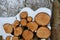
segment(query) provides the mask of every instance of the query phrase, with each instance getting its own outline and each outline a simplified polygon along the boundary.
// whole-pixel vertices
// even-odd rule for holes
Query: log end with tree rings
[[[14,28],[15,28],[20,24],[19,20],[15,20],[13,24],[12,23],[13,27]]]
[[[14,31],[14,36],[18,36],[21,35],[23,30],[22,27],[17,27]]]
[[[27,23],[28,30],[29,29],[33,32],[37,30],[38,26],[39,25],[35,22],[31,22]]]
[[[11,36],[7,36],[6,39],[6,40],[10,40],[11,38]]]
[[[51,31],[46,27],[42,27],[38,28],[38,29],[36,33],[37,37],[45,39],[50,37],[51,33]]]
[[[20,14],[20,18],[24,18],[24,19],[28,17],[28,13],[26,12],[21,12]]]
[[[28,30],[24,30],[23,34],[22,35],[25,40],[31,40],[33,37],[33,33],[32,32]]]
[[[28,16],[27,19],[28,22],[30,22],[34,19],[30,16]]]
[[[19,38],[15,36],[11,38],[13,39],[11,40],[19,40]]]
[[[23,40],[25,39],[21,39],[19,40]]]
[[[37,14],[34,19],[36,23],[38,23],[40,25],[47,25],[50,21],[50,16],[47,14],[43,12],[42,12],[38,14]]]
[[[3,25],[3,27],[6,33],[12,33],[13,29],[12,25],[8,23],[7,23]]]
[[[27,24],[27,20],[25,19],[21,19],[20,23],[21,23],[22,26],[26,26]]]

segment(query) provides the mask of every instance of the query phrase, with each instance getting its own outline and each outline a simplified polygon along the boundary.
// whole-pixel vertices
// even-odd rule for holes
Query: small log
[[[32,32],[28,30],[24,30],[23,34],[22,35],[25,40],[31,40],[33,37],[33,33]]]
[[[20,23],[21,23],[22,26],[26,26],[27,24],[27,20],[25,19],[21,19]]]
[[[3,25],[3,27],[6,33],[12,33],[13,29],[12,25],[8,23],[7,23]]]
[[[28,22],[32,22],[33,18],[30,16],[28,16],[27,19]]]
[[[22,34],[23,29],[21,27],[17,27],[14,31],[14,36],[18,36]]]
[[[31,22],[27,23],[28,30],[29,29],[33,32],[35,32],[36,31],[38,27],[37,23],[33,22]]]
[[[7,40],[11,40],[11,36],[7,36],[6,39]]]
[[[19,20],[15,20],[13,24],[12,23],[13,27],[14,28],[15,28],[20,24]]]
[[[21,12],[20,14],[20,18],[23,18],[24,19],[28,17],[28,13],[26,12]]]
[[[11,40],[19,40],[19,38],[15,36],[11,38],[13,39]]]

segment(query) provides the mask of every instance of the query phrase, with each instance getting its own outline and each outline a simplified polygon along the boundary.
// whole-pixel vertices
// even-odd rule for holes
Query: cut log
[[[15,28],[20,24],[19,20],[15,20],[13,24],[12,23],[13,27],[14,28]]]
[[[36,20],[34,21],[40,25],[47,25],[50,21],[50,16],[47,14],[43,12],[40,13],[36,15],[34,20]]]
[[[27,23],[28,30],[29,29],[33,32],[35,32],[36,31],[38,27],[37,23],[33,22],[31,22]]]
[[[18,36],[22,34],[23,29],[21,27],[17,27],[14,31],[14,36]]]
[[[19,40],[19,38],[15,36],[11,38],[13,39],[11,40]]]
[[[26,12],[21,12],[20,14],[20,18],[27,18],[28,17],[28,13]]]
[[[7,36],[6,39],[7,40],[11,40],[11,36]]]
[[[30,22],[34,19],[30,16],[28,16],[27,19],[28,22]]]
[[[51,34],[50,30],[46,27],[40,27],[37,31],[36,33],[37,37],[45,39],[50,37]]]
[[[12,33],[13,29],[12,25],[8,23],[7,23],[3,25],[3,27],[6,33]]]
[[[25,19],[21,19],[20,23],[21,23],[22,26],[26,26],[27,24],[27,20]]]
[[[23,34],[22,35],[25,40],[31,40],[33,37],[33,33],[32,32],[28,30],[24,30]]]

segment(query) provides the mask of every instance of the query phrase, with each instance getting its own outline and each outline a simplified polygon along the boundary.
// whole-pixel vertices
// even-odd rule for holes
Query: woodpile
[[[50,34],[51,34],[50,30],[48,29],[47,25],[49,24],[50,21],[50,16],[47,14],[43,12],[39,13],[35,16],[35,18],[34,18],[35,20],[33,21],[33,18],[31,16],[28,16],[28,13],[27,12],[22,12],[20,13],[20,18],[22,19],[20,21],[19,20],[15,20],[14,23],[11,24],[7,23],[2,26],[3,26],[6,33],[13,33],[13,37],[12,37],[12,40],[20,40],[21,39],[21,40],[34,40],[36,37],[37,39],[42,39],[43,38],[43,39],[46,39],[50,37]],[[10,39],[10,37],[7,37],[6,39]],[[25,27],[27,27],[25,28]],[[26,29],[26,28],[28,28]]]

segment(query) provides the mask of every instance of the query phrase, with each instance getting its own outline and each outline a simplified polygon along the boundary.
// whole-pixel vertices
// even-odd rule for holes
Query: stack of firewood
[[[4,29],[6,33],[9,33],[13,35],[12,40],[35,40],[35,37],[37,40],[40,39],[45,39],[49,38],[51,33],[48,27],[46,26],[49,24],[50,20],[50,16],[44,12],[38,13],[34,18],[34,22],[33,19],[30,15],[29,17],[28,14],[26,11],[20,13],[20,19],[22,20],[18,21],[20,20],[15,20],[14,23],[10,24],[11,23],[5,23],[3,26]],[[7,35],[6,40],[10,40],[11,38],[11,36],[8,36]]]

